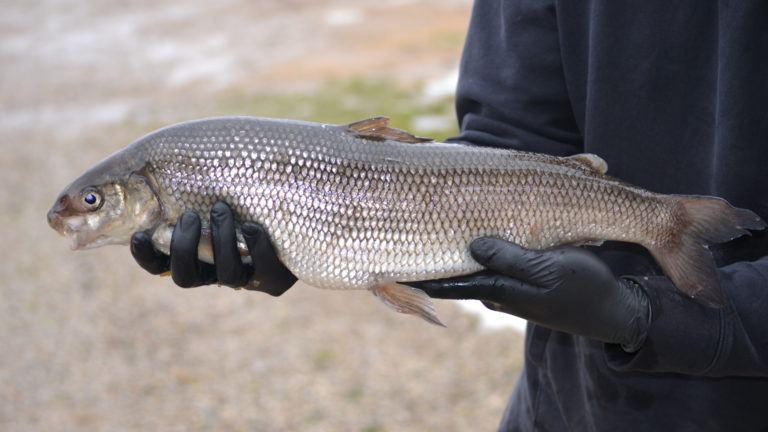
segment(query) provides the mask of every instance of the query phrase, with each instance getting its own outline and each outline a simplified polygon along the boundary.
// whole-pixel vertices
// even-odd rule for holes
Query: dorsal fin
[[[598,156],[594,154],[588,153],[582,153],[566,157],[566,159],[572,160],[579,163],[588,168],[600,174],[605,174],[608,168],[607,163],[603,159]]]
[[[400,129],[392,128],[388,126],[390,118],[386,117],[374,117],[364,120],[355,122],[342,126],[359,137],[378,141],[385,140],[391,140],[410,143],[420,143],[434,141],[429,138],[418,137]]]

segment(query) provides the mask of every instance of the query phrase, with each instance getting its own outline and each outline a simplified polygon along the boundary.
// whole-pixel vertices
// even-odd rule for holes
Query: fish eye
[[[102,198],[98,191],[91,189],[84,191],[82,195],[82,201],[86,209],[91,210],[97,210],[101,206],[102,202]]]

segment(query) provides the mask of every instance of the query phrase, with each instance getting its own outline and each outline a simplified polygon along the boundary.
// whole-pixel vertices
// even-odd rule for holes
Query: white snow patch
[[[426,101],[434,101],[445,97],[449,97],[455,94],[459,73],[458,69],[455,69],[447,74],[428,81],[427,82],[422,92],[422,98]]]
[[[64,134],[70,134],[77,133],[88,127],[96,125],[114,124],[127,118],[136,105],[136,101],[124,100],[117,100],[111,102],[99,104],[77,104],[34,106],[19,108],[3,112],[0,118],[0,129],[34,128],[39,127],[48,128],[55,127],[57,132]]]
[[[325,13],[324,20],[325,23],[332,26],[339,26],[355,24],[363,21],[363,15],[362,10],[350,8],[334,8]]]
[[[423,115],[421,116],[417,116],[412,119],[411,126],[414,130],[431,131],[436,131],[450,129],[455,126],[455,119],[453,116],[437,115]]]
[[[224,54],[216,56],[200,57],[193,59],[189,59],[185,61],[180,61],[178,65],[174,66],[166,77],[166,82],[173,87],[179,87],[195,81],[205,81],[213,88],[219,88],[223,87],[231,81],[232,77],[231,72],[235,62],[233,56]]]
[[[487,308],[479,300],[459,300],[459,305],[466,310],[471,313],[478,315],[480,319],[481,327],[486,330],[494,330],[511,328],[521,332],[525,332],[527,321],[523,319],[509,314],[493,311]]]

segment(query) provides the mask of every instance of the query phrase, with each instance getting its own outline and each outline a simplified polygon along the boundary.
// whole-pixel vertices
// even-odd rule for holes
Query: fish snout
[[[47,214],[47,219],[49,226],[55,230],[61,233],[64,227],[63,218],[61,214],[69,205],[71,199],[66,195],[62,195],[56,202]]]

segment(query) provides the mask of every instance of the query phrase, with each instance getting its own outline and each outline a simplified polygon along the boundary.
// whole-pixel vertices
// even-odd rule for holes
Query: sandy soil
[[[436,305],[447,329],[430,326],[417,319],[390,312],[367,292],[333,292],[298,286],[279,298],[216,287],[181,290],[166,279],[149,276],[134,264],[126,247],[114,247],[75,253],[45,224],[45,213],[62,187],[85,168],[158,124],[183,118],[188,107],[236,91],[274,90],[307,91],[328,79],[362,75],[384,76],[408,84],[447,74],[455,65],[470,9],[467,1],[258,1],[96,1],[6,0],[0,19],[0,200],[3,248],[0,252],[0,431],[62,430],[317,431],[494,430],[521,365],[521,336],[512,330],[487,331],[450,301]]]

